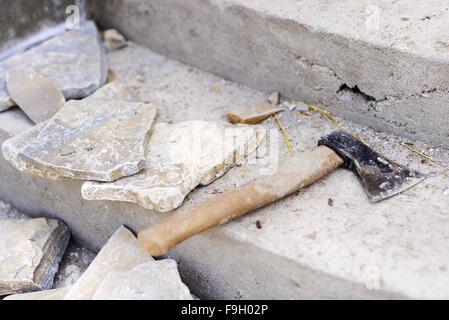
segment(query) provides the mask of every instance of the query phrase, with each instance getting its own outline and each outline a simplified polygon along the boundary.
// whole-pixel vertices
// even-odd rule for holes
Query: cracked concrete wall
[[[11,55],[22,51],[35,44],[65,31],[65,20],[68,16],[66,13],[66,7],[74,4],[78,5],[81,13],[84,9],[85,4],[84,0],[36,0],[30,1],[2,0],[1,4],[0,17],[1,24],[0,25],[0,60]]]
[[[447,112],[449,107],[449,56],[442,46],[449,35],[446,27],[449,4],[439,0],[433,4],[402,0],[394,3],[383,1],[363,0],[359,1],[347,0],[336,3],[316,0],[307,2],[288,0],[281,1],[205,0],[188,1],[176,0],[107,0],[102,2],[88,1],[91,14],[104,27],[116,27],[130,39],[161,53],[230,79],[268,92],[277,90],[285,97],[320,106],[347,118],[372,127],[449,148],[449,129]],[[353,33],[363,27],[364,9],[373,4],[379,5],[386,28],[376,33]],[[407,29],[400,25],[395,30],[395,24],[407,22],[411,19],[416,22]]]

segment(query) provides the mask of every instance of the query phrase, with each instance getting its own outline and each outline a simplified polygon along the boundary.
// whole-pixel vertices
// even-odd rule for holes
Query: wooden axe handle
[[[151,256],[160,256],[165,254],[174,246],[190,237],[210,228],[224,223],[236,217],[282,198],[312,183],[341,165],[343,161],[333,150],[325,146],[321,146],[299,154],[280,164],[276,173],[272,175],[262,176],[238,188],[217,196],[169,217],[138,234],[139,243]]]

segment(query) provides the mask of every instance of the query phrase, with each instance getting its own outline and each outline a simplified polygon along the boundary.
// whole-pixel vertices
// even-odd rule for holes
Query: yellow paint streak
[[[277,113],[273,113],[273,114],[277,121],[281,129],[282,130],[287,144],[290,152],[293,157],[293,152],[288,138],[287,135],[287,134],[282,124],[276,114]]]

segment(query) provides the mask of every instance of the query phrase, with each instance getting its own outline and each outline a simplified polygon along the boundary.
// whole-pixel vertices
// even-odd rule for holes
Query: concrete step
[[[369,202],[360,183],[352,173],[343,169],[338,169],[311,186],[275,203],[185,241],[167,255],[177,261],[183,280],[195,295],[203,299],[259,299],[380,298],[449,298],[449,227],[449,176],[438,164],[422,158],[399,144],[401,138],[365,127],[343,119],[339,124],[360,135],[369,145],[393,160],[428,174],[429,178],[412,189],[375,205]],[[31,216],[59,217],[69,226],[75,239],[94,250],[99,250],[120,225],[124,224],[138,232],[169,215],[245,183],[259,175],[260,163],[237,166],[209,185],[195,189],[188,197],[181,208],[170,214],[158,213],[130,203],[103,201],[87,201],[82,199],[80,190],[82,181],[54,181],[19,172],[0,156],[0,197]],[[135,95],[141,100],[159,105],[159,121],[174,122],[197,119],[212,120],[228,125],[226,114],[257,103],[265,102],[272,90],[264,92],[221,78],[171,59],[132,43],[128,47],[108,54],[110,66],[117,80],[135,86]],[[296,110],[286,110],[277,114],[286,131],[295,154],[315,146],[319,137],[335,128],[318,113],[302,114]],[[18,108],[0,113],[0,143],[33,125]],[[280,161],[291,156],[276,120],[271,117],[262,124],[276,138]],[[449,151],[418,144],[413,139],[414,148],[423,150],[442,164],[449,164]]]
[[[87,1],[91,14],[100,25],[117,28],[129,38],[142,45],[220,76],[266,91],[278,91],[285,97],[321,106],[365,125],[445,147],[449,147],[449,32],[447,26],[449,15],[449,3],[445,0],[426,1],[412,0],[387,1],[365,0],[321,1],[317,0],[300,1],[294,0],[273,1],[265,0],[214,0],[194,1],[172,0]]]

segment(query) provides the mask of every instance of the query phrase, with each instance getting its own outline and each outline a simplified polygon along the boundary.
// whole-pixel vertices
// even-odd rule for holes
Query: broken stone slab
[[[160,212],[169,212],[180,206],[188,193],[200,184],[205,186],[223,174],[246,155],[251,154],[265,137],[264,132],[260,132],[254,127],[248,126],[224,127],[215,122],[209,121],[185,121],[176,124],[160,123],[156,125],[148,144],[146,157],[147,167],[138,174],[120,179],[110,183],[87,181],[83,184],[81,192],[84,199],[91,200],[106,200],[134,202],[148,209],[156,210]]]
[[[68,293],[71,288],[72,287],[62,287],[64,288],[59,288],[47,290],[32,292],[20,294],[10,295],[3,299],[5,300],[62,300],[64,296]]]
[[[54,171],[47,169],[43,169],[23,159],[19,156],[20,151],[26,146],[28,142],[37,137],[40,131],[45,127],[47,123],[43,122],[27,130],[8,140],[3,143],[2,148],[3,157],[17,169],[17,170],[46,178],[54,180],[64,180],[69,178],[61,176]]]
[[[9,219],[0,221],[0,295],[40,290],[50,289],[53,284],[53,277],[58,269],[58,265],[66,249],[70,236],[70,231],[64,223],[58,220],[41,218],[26,220],[17,220]]]
[[[140,246],[135,236],[125,227],[121,226],[107,242],[103,247],[84,273],[73,286],[71,290],[64,297],[65,300],[90,300],[94,295],[97,289],[110,271],[129,270],[140,264],[154,261],[152,257],[147,254]]]
[[[4,156],[13,166],[22,171],[53,179],[60,179],[64,177],[75,179],[106,181],[113,181],[121,177],[134,174],[145,168],[145,147],[155,120],[157,116],[157,107],[150,104],[109,100],[105,101],[93,100],[82,101],[71,100],[53,117],[4,142],[2,148]]]
[[[260,105],[252,106],[241,111],[237,113],[228,113],[227,117],[230,122],[236,124],[236,123],[249,124],[255,124],[271,116],[275,113],[283,110],[283,108],[280,108],[271,104],[262,104]]]
[[[11,98],[24,112],[34,123],[39,123],[49,119],[62,108],[65,102],[65,98],[53,81],[41,76],[35,70],[29,69],[31,70],[18,70],[12,71],[7,74],[7,89]]]
[[[69,31],[48,40],[20,54],[8,58],[0,62],[0,111],[5,110],[14,105],[7,90],[6,81],[6,77],[9,72],[20,69],[20,70],[33,68],[41,75],[53,81],[61,91],[66,99],[77,99],[85,97],[89,95],[99,88],[106,81],[107,71],[107,62],[101,38],[94,22],[90,21],[86,21],[82,23],[80,30],[75,30]]]
[[[115,29],[109,29],[102,32],[103,40],[106,48],[110,51],[117,50],[126,46],[127,42],[124,36],[119,32]]]
[[[170,258],[164,260],[140,264],[129,270],[113,271],[108,273],[94,294],[92,300],[194,300],[188,288],[182,281],[179,274],[176,262]]]

